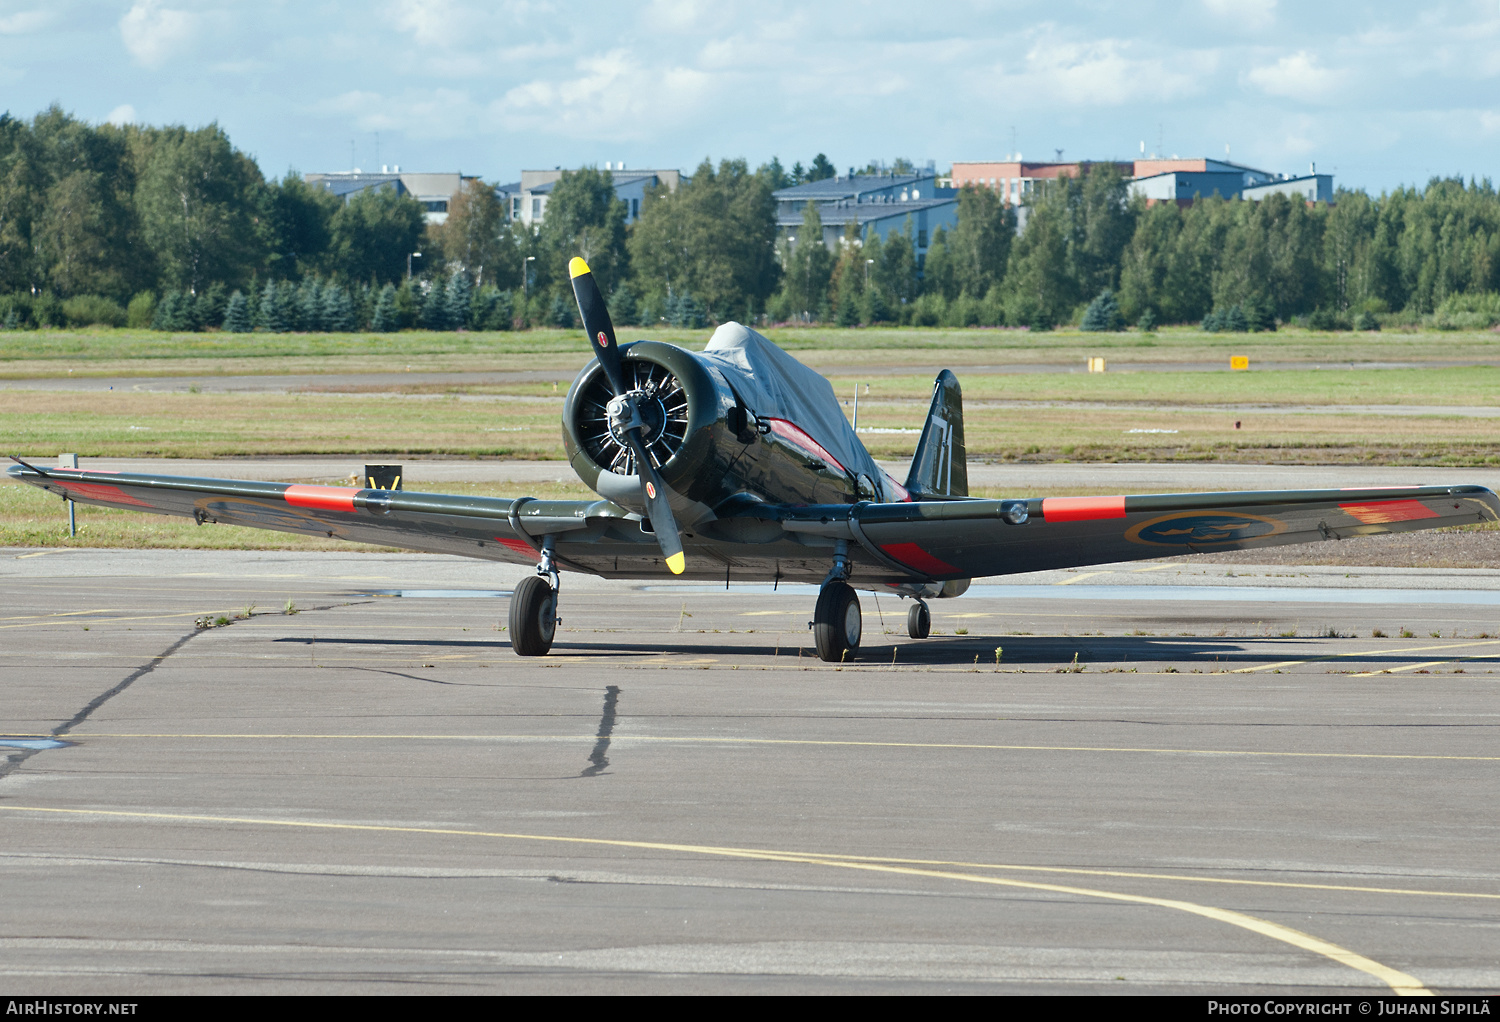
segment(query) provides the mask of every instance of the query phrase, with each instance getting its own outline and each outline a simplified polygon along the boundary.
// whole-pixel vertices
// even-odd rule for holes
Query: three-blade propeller
[[[643,391],[626,389],[623,365],[614,330],[603,296],[587,264],[581,257],[570,259],[569,271],[580,314],[593,351],[605,373],[614,395],[608,409],[610,429],[632,451],[641,481],[643,502],[668,567],[676,575],[685,570],[685,557],[680,535],[667,495],[668,491],[648,453],[642,435],[646,425],[641,413],[640,402],[648,396]]]

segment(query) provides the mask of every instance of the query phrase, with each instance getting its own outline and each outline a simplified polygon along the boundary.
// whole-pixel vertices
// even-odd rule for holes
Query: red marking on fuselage
[[[894,498],[894,502],[910,502],[912,498],[910,492],[887,473],[882,473],[885,480],[885,490]]]
[[[788,441],[802,450],[847,474],[848,470],[814,439],[799,427],[787,420],[775,418],[768,418],[763,420],[769,423],[774,434]]]
[[[1043,519],[1048,522],[1082,521],[1121,518],[1126,517],[1125,496],[1105,496],[1101,497],[1078,497],[1044,498],[1042,502]]]
[[[914,542],[881,545],[881,549],[890,557],[908,567],[931,576],[957,573],[959,569],[939,559]]]
[[[150,503],[126,493],[116,486],[67,480],[59,480],[71,497],[76,494],[76,498],[126,504],[141,507],[154,507]]]
[[[1383,524],[1397,522],[1436,518],[1441,516],[1417,500],[1389,500],[1373,502],[1340,504],[1339,507],[1364,524]]]
[[[289,485],[282,496],[289,505],[325,510],[354,512],[354,496],[360,491],[355,488],[312,485]]]

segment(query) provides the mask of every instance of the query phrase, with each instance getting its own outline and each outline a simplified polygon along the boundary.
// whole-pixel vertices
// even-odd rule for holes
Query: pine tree
[[[390,284],[386,284],[380,291],[371,320],[370,328],[376,332],[394,332],[398,327],[398,316],[396,306],[396,288]]]
[[[1157,323],[1157,319],[1152,309],[1148,306],[1143,311],[1137,323],[1137,327],[1140,332],[1144,334],[1156,333]]]
[[[448,329],[468,329],[471,323],[471,306],[473,291],[469,278],[464,274],[455,274],[448,283],[447,300],[448,308],[447,315]]]
[[[609,310],[614,323],[618,325],[633,325],[637,324],[638,306],[635,294],[628,283],[622,283],[615,290],[608,303]]]
[[[317,280],[304,280],[297,292],[294,316],[296,321],[295,328],[301,331],[312,332],[319,332],[326,329],[323,319],[322,288]]]
[[[891,309],[880,287],[872,286],[866,290],[861,303],[861,311],[865,324],[887,323],[892,321]]]
[[[290,328],[285,311],[281,288],[275,281],[267,282],[260,303],[259,319],[261,328],[269,332],[276,333],[288,332]]]
[[[152,325],[153,329],[172,332],[181,332],[195,330],[193,319],[194,304],[192,295],[173,290],[167,293],[157,307]]]
[[[222,327],[225,332],[242,333],[249,332],[252,328],[249,310],[249,304],[243,293],[236,289],[228,300],[225,310]]]
[[[1249,328],[1249,320],[1240,305],[1233,305],[1223,315],[1224,329],[1229,332],[1247,332]]]
[[[1123,329],[1123,321],[1118,302],[1110,289],[1106,288],[1089,304],[1082,319],[1080,329],[1086,332],[1111,332]]]
[[[421,324],[425,329],[439,331],[450,329],[448,322],[447,290],[442,280],[439,278],[432,281],[421,307]]]
[[[212,324],[222,323],[226,310],[227,290],[223,282],[215,282],[197,295],[194,310],[195,329],[201,329]]]
[[[575,324],[575,314],[574,303],[559,292],[554,297],[549,310],[549,318],[552,325],[561,328],[572,328]]]
[[[321,317],[323,329],[332,332],[349,332],[355,330],[355,319],[352,301],[347,291],[339,285],[331,284],[323,289]]]

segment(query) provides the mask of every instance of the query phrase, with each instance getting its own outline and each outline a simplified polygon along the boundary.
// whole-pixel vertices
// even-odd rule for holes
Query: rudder
[[[914,499],[926,499],[969,496],[964,438],[961,388],[955,374],[944,369],[935,380],[932,403],[911,466],[905,486]]]

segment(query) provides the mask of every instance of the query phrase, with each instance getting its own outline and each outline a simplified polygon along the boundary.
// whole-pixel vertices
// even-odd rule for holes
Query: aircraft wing
[[[1500,519],[1500,498],[1480,485],[1329,490],[1263,491],[1031,499],[1026,501],[957,500],[857,505],[848,512],[848,530],[868,554],[919,577],[937,580],[980,577],[1219,550],[1236,550],[1470,524]],[[822,526],[800,525],[826,532],[838,524],[835,519]],[[797,530],[800,523],[789,519],[782,527]]]
[[[134,511],[194,518],[201,524],[223,523],[439,553],[536,564],[541,536],[616,530],[628,542],[655,548],[654,538],[643,535],[625,510],[607,501],[561,501],[452,495],[254,481],[215,479],[15,465],[8,469],[9,478],[34,485],[76,502]]]

